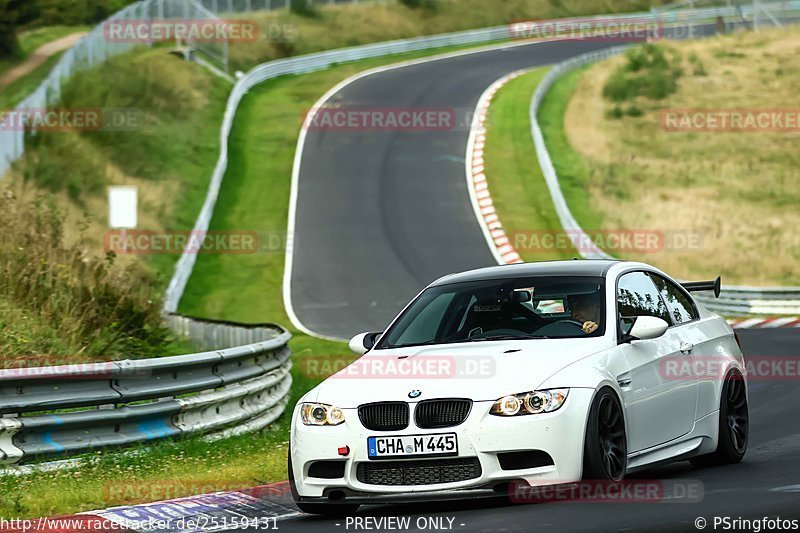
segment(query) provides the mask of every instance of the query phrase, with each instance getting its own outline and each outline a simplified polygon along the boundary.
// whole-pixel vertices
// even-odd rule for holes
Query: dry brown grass
[[[612,104],[602,98],[602,86],[624,59],[620,57],[594,66],[584,73],[566,112],[565,128],[573,148],[585,158],[590,169],[590,192],[593,204],[602,216],[605,228],[635,228],[671,230],[698,235],[702,245],[692,249],[667,250],[652,254],[626,254],[626,258],[650,261],[681,278],[708,277],[721,273],[725,282],[758,285],[800,285],[800,248],[796,231],[800,223],[800,136],[786,133],[667,133],[661,127],[661,110],[673,108],[782,108],[797,109],[800,90],[800,31],[793,29],[741,34],[668,45],[682,53],[683,75],[677,92],[663,101],[638,100],[634,103],[646,113],[640,118],[609,119],[605,114]]]
[[[125,267],[116,263],[115,257],[96,253],[83,243],[69,244],[65,242],[63,216],[54,199],[45,195],[37,195],[31,199],[17,197],[12,190],[3,188],[0,199],[0,283],[0,326],[6,335],[0,345],[0,359],[5,365],[9,358],[45,356],[46,364],[147,356],[164,352],[172,337],[161,323],[160,301],[153,297],[154,280],[135,265]],[[12,339],[6,334],[13,331],[18,338]],[[49,338],[43,343],[42,335]]]

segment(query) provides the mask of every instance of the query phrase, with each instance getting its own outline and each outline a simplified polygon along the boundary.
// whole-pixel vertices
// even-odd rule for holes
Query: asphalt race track
[[[702,487],[702,500],[698,502],[621,503],[571,502],[512,504],[506,499],[431,503],[411,505],[361,507],[357,517],[411,517],[409,531],[440,531],[436,529],[417,529],[417,518],[443,517],[445,526],[453,518],[451,531],[616,531],[620,530],[649,531],[697,531],[695,520],[701,517],[707,521],[705,531],[722,531],[721,525],[713,527],[713,517],[760,519],[764,517],[800,518],[800,389],[796,375],[794,379],[750,379],[750,440],[748,450],[742,464],[696,470],[686,461],[641,472],[630,477],[645,482],[659,480],[666,484]],[[790,358],[797,364],[800,335],[795,329],[771,330],[739,330],[746,357]],[[325,519],[306,515],[282,519],[278,523],[281,530],[306,532],[391,531],[372,522],[372,529],[348,527],[344,519]]]
[[[355,109],[416,109],[455,110],[458,127],[445,131],[378,131],[308,130],[299,173],[291,295],[294,310],[303,326],[316,333],[345,339],[365,330],[382,331],[399,310],[427,284],[448,273],[497,264],[488,248],[473,211],[467,188],[464,161],[469,130],[469,116],[483,91],[498,78],[514,70],[558,62],[575,55],[616,43],[564,41],[516,46],[423,63],[373,74],[350,83],[328,100],[328,104]]]

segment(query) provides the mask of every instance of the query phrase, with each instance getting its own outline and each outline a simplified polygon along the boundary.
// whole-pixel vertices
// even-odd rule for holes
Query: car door
[[[690,376],[674,376],[665,371],[667,365],[691,356],[691,351],[686,355],[681,351],[682,343],[680,332],[671,326],[660,338],[646,340],[634,340],[620,346],[630,369],[624,380],[620,380],[628,424],[629,452],[640,451],[670,441],[688,433],[693,427],[697,400],[696,381]],[[622,334],[626,333],[632,320],[639,316],[654,316],[665,320],[670,326],[674,324],[667,307],[649,274],[642,271],[624,273],[617,281],[617,310]]]

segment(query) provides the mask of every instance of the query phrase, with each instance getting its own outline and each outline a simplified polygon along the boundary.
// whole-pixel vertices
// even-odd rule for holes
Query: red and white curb
[[[27,533],[34,531],[57,533],[69,533],[81,531],[104,532],[146,532],[155,531],[166,532],[235,530],[278,529],[277,520],[302,515],[293,504],[288,481],[284,481],[246,489],[190,496],[165,501],[117,507],[67,516],[26,520],[6,520],[8,527],[0,527],[0,531]]]
[[[481,226],[488,245],[499,264],[511,264],[523,262],[504,230],[494,207],[485,170],[484,151],[486,140],[486,120],[490,103],[496,92],[509,81],[528,71],[520,70],[511,73],[502,77],[493,83],[481,96],[476,107],[467,146],[466,159],[466,173],[469,193],[476,216]]]
[[[759,329],[782,328],[800,328],[800,317],[780,317],[778,318],[750,318],[728,319],[728,323],[735,329]]]

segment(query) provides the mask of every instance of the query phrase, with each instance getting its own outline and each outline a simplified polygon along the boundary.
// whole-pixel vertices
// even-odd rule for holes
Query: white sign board
[[[109,214],[109,224],[110,228],[131,229],[137,227],[137,188],[132,186],[112,186],[108,188]]]

